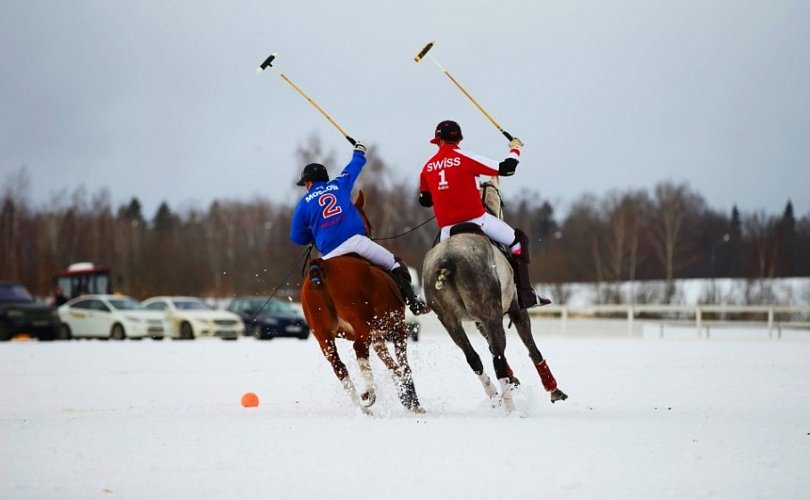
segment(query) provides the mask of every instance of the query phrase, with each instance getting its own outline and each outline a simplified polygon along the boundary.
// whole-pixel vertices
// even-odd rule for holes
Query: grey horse
[[[472,346],[462,325],[462,320],[473,320],[488,343],[496,375],[501,387],[501,401],[506,411],[513,410],[512,389],[519,384],[505,357],[506,337],[503,322],[505,314],[512,321],[536,368],[546,391],[550,393],[551,403],[567,399],[567,395],[557,387],[556,381],[532,336],[529,314],[518,306],[512,268],[506,256],[473,224],[456,226],[450,237],[433,247],[425,256],[422,275],[426,299],[453,340],[462,350],[470,367],[478,377],[487,395],[494,399],[499,393],[484,371],[481,359]],[[485,206],[495,215],[501,217],[501,201],[496,178],[482,185]]]

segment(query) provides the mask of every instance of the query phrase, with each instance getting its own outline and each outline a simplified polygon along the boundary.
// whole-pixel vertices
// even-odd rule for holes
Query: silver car
[[[171,332],[170,337],[182,339],[193,339],[199,337],[218,337],[229,340],[234,340],[244,335],[245,327],[240,317],[228,311],[216,310],[198,298],[177,296],[159,296],[147,299],[143,303],[144,308],[150,311],[161,312],[168,324]]]

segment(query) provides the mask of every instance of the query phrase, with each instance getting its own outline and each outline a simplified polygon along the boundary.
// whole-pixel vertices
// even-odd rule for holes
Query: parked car
[[[158,296],[147,299],[143,303],[144,308],[153,311],[162,311],[173,337],[181,339],[193,339],[199,337],[218,337],[229,340],[234,340],[243,335],[245,328],[241,318],[235,314],[222,310],[216,310],[198,298],[175,296]]]
[[[307,339],[310,333],[310,329],[304,317],[284,301],[265,297],[250,296],[233,299],[228,306],[227,310],[239,315],[245,326],[245,334],[254,336],[259,339],[270,339],[278,337],[293,337],[301,339]]]
[[[58,308],[62,326],[60,338],[67,340],[74,338],[106,338],[118,340],[151,337],[155,339],[162,339],[169,333],[162,313],[145,310],[139,301],[126,296],[107,294],[91,294],[74,298]]]
[[[7,341],[18,335],[26,335],[44,341],[49,341],[55,339],[59,331],[59,318],[55,308],[48,305],[37,302],[23,285],[15,282],[5,281],[0,281],[0,341]]]

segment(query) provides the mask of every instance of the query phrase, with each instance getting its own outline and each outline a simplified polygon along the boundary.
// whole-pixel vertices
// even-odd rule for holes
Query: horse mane
[[[365,232],[368,237],[372,237],[373,226],[370,222],[364,210],[365,204],[365,195],[363,189],[359,190],[355,199],[354,204],[360,214],[365,226],[366,231]]]
[[[488,213],[502,220],[504,215],[503,210],[503,203],[499,188],[499,178],[496,176],[480,184],[481,195],[483,204]]]

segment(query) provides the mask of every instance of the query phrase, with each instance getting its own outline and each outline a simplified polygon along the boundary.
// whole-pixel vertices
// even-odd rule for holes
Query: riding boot
[[[425,302],[418,298],[414,292],[412,285],[410,273],[408,269],[400,259],[400,266],[388,272],[400,290],[406,304],[414,315],[421,315],[430,312],[430,309]]]
[[[514,274],[515,282],[517,290],[517,295],[518,303],[521,309],[527,309],[538,305],[542,306],[551,303],[548,299],[538,296],[531,285],[528,273],[528,264],[518,255],[513,255],[510,261]]]
[[[509,260],[514,272],[514,277],[517,290],[517,295],[518,303],[521,309],[527,309],[538,305],[543,306],[552,302],[549,299],[538,296],[532,287],[528,269],[529,260],[529,240],[528,235],[520,229],[515,228],[515,240],[511,246],[520,243],[521,249],[519,254],[513,253]]]

